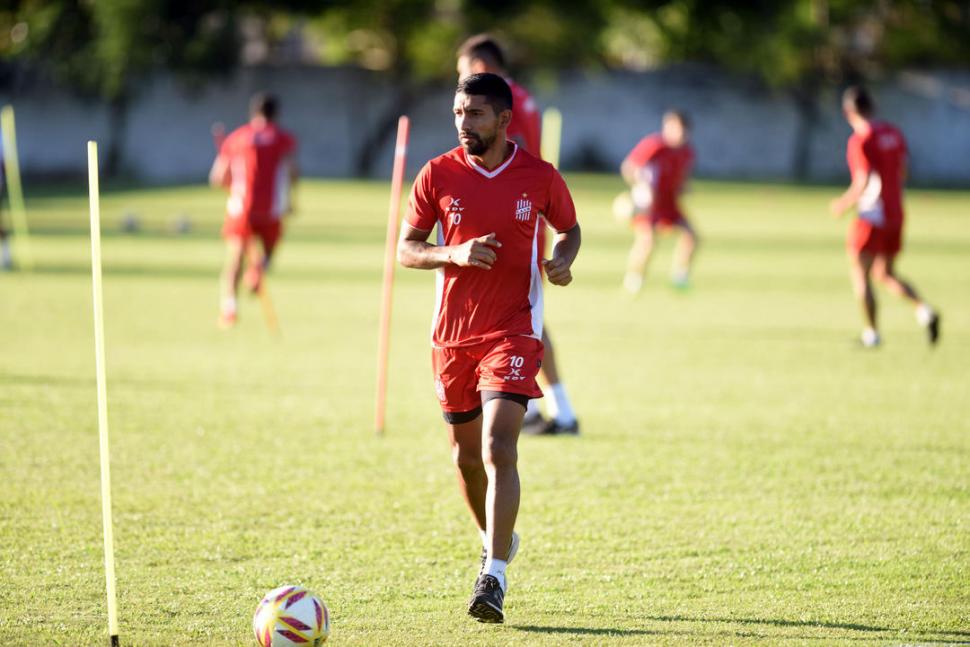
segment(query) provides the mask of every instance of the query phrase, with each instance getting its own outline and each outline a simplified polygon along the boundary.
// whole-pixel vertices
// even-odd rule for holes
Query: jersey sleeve
[[[430,162],[422,168],[412,187],[404,220],[412,227],[423,231],[432,231],[438,220],[438,206],[434,194]]]
[[[624,163],[628,162],[638,167],[646,165],[658,152],[660,148],[659,138],[652,135],[649,135],[641,140],[630,152],[625,159]]]
[[[847,146],[847,161],[850,173],[853,177],[858,173],[869,173],[871,169],[871,165],[865,154],[864,147],[864,143],[862,138],[853,136],[849,140]]]
[[[553,169],[547,204],[543,212],[546,221],[558,232],[564,232],[573,228],[577,223],[576,210],[568,188],[559,172]]]

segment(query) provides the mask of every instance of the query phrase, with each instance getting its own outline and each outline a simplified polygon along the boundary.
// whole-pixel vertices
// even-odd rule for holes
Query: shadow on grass
[[[865,632],[901,633],[900,629],[853,623],[843,623],[816,621],[804,621],[780,619],[742,618],[693,617],[673,615],[671,616],[649,616],[642,619],[663,622],[689,622],[749,624],[783,627],[808,627]],[[970,631],[936,630],[910,632],[915,639],[923,636],[938,635],[970,638]],[[932,642],[964,642],[964,640],[950,641],[933,640]]]
[[[647,635],[663,635],[669,632],[653,630],[635,629],[574,627],[568,626],[563,627],[551,626],[527,625],[516,626],[514,625],[510,628],[520,631],[535,633],[564,634],[594,636],[624,636]]]
[[[891,628],[852,623],[839,623],[789,620],[781,619],[733,618],[698,618],[682,616],[648,616],[641,619],[645,621],[670,622],[695,622],[702,623],[763,625],[778,627],[799,627],[832,629],[852,631],[897,634],[900,630]],[[648,636],[695,635],[702,632],[670,629],[666,630],[578,627],[574,626],[513,625],[509,628],[519,631],[544,634],[560,634],[578,636]],[[966,643],[965,637],[970,636],[970,632],[958,631],[931,630],[918,632],[907,632],[907,639],[942,644],[957,644]],[[737,631],[730,634],[739,637],[766,639],[781,637],[776,635]],[[859,641],[873,640],[872,636],[860,637],[840,636],[838,640]],[[792,639],[817,640],[820,636],[794,636],[786,635],[785,638]],[[952,636],[956,639],[929,638],[932,636]],[[717,633],[722,636],[727,634]]]

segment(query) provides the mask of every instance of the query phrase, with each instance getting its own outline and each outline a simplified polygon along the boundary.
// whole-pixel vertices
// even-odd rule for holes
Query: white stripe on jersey
[[[278,219],[289,211],[290,185],[290,168],[288,160],[284,158],[278,166],[274,182],[273,195],[273,201],[271,209],[271,215],[274,219]]]
[[[227,204],[227,213],[232,217],[241,217],[244,208],[247,190],[245,160],[239,156],[235,156],[230,163],[231,186]]]
[[[443,299],[444,281],[444,268],[440,267],[435,270],[435,302],[431,326],[431,337],[432,345],[434,348],[434,335],[441,315]],[[442,230],[442,224],[438,222],[437,229],[437,245],[444,246],[445,242]],[[404,224],[408,224],[406,220]]]
[[[538,246],[538,232],[540,226],[545,226],[543,218],[537,216],[533,237],[532,245],[530,286],[529,299],[532,316],[532,337],[541,340],[543,328],[543,292],[542,277],[538,268],[539,255]]]

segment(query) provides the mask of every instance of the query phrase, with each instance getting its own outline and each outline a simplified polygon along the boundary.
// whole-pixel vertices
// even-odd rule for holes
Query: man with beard
[[[540,156],[541,132],[541,120],[539,111],[534,100],[525,88],[510,79],[503,50],[494,38],[487,34],[480,34],[469,38],[459,47],[457,55],[457,69],[459,80],[476,73],[490,73],[502,76],[508,84],[513,96],[513,107],[512,118],[507,130],[507,136],[521,148],[536,156]],[[544,418],[537,400],[530,400],[523,424],[523,433],[538,435],[575,435],[579,433],[579,423],[560,373],[548,327],[544,325],[542,340],[544,347],[544,359],[540,374],[545,383],[543,388],[549,420]],[[538,241],[540,258],[546,251],[546,226],[543,222],[539,229]]]
[[[406,267],[437,270],[437,296],[433,322],[432,357],[436,393],[445,419],[461,491],[484,543],[484,559],[467,612],[481,622],[504,622],[505,569],[519,546],[518,536],[514,532],[520,495],[516,446],[528,400],[542,396],[535,379],[542,361],[542,291],[537,240],[541,214],[557,233],[551,259],[541,261],[549,281],[556,286],[572,282],[571,267],[582,240],[571,196],[561,176],[553,167],[522,150],[506,137],[514,103],[510,87],[500,76],[486,73],[469,75],[459,83],[452,108],[461,146],[428,162],[415,180],[398,247],[398,260]],[[435,225],[438,229],[436,246],[426,242]]]

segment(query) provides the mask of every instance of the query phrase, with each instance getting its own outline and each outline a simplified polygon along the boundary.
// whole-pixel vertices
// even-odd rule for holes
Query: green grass
[[[262,593],[285,582],[302,583],[319,592],[332,609],[334,645],[912,644],[970,642],[970,229],[968,192],[911,192],[906,251],[899,266],[944,312],[943,346],[929,350],[908,306],[881,294],[884,348],[867,353],[852,346],[861,323],[849,289],[842,239],[845,227],[826,217],[827,200],[837,189],[695,183],[688,205],[704,240],[692,289],[684,295],[666,287],[671,243],[664,241],[640,299],[627,299],[618,288],[630,235],[608,213],[617,178],[570,177],[586,235],[573,287],[548,289],[548,320],[584,431],[580,438],[522,438],[522,550],[511,569],[506,626],[481,626],[463,616],[480,548],[454,483],[447,442],[431,384],[428,330],[433,291],[431,273],[399,270],[395,298],[387,435],[378,439],[372,431],[375,351],[387,185],[362,182],[307,182],[300,188],[300,207],[269,283],[284,331],[279,341],[267,333],[255,301],[244,301],[239,328],[223,333],[215,329],[222,197],[201,187],[108,192],[103,198],[106,330],[116,550],[122,642],[127,645],[251,644],[250,617]],[[99,645],[106,641],[87,210],[82,192],[28,192],[37,272],[0,274],[0,520],[0,644]],[[144,229],[137,236],[116,233],[123,213],[138,212]],[[186,237],[169,233],[170,222],[183,211],[196,226]]]

